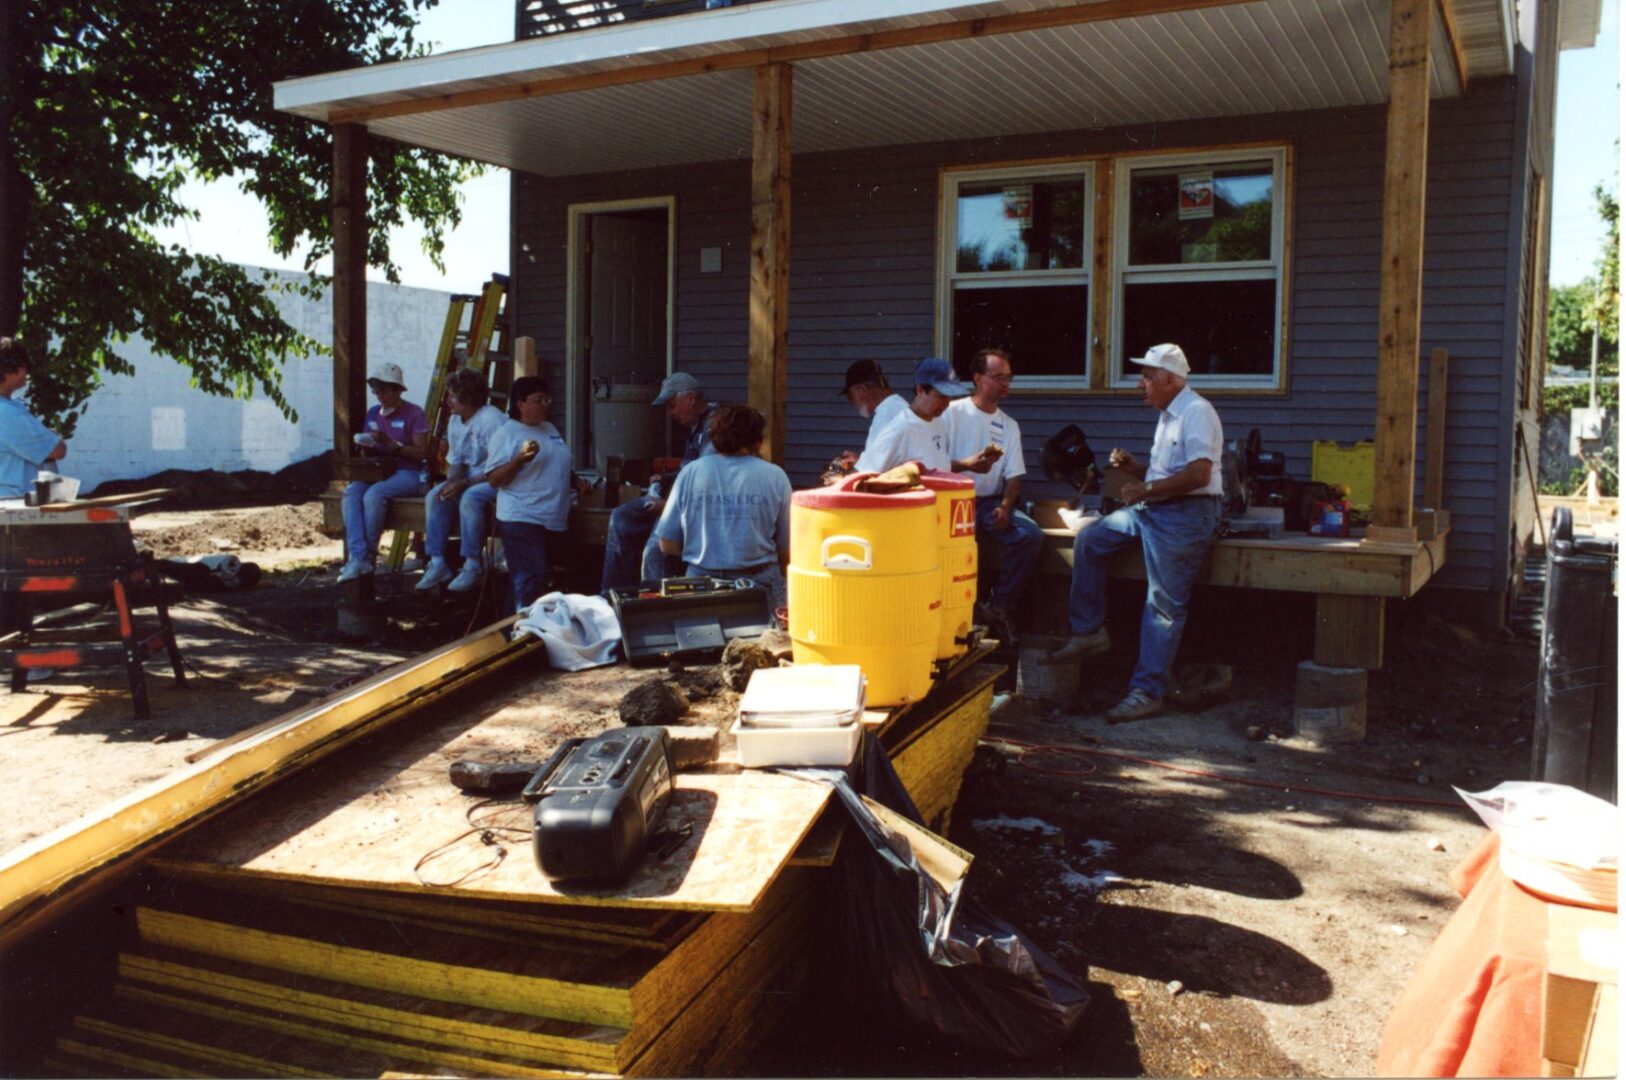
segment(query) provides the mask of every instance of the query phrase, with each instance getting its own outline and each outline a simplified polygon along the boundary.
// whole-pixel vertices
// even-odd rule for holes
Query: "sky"
[[[1560,58],[1555,157],[1552,184],[1553,229],[1550,280],[1555,285],[1573,284],[1592,274],[1604,232],[1591,198],[1593,187],[1602,182],[1617,192],[1620,142],[1620,0],[1604,0],[1600,32],[1594,48],[1565,51]],[[406,227],[391,233],[391,250],[405,285],[472,293],[495,271],[507,271],[509,215],[509,173],[494,169],[462,186],[464,221],[446,240],[445,273],[436,270],[421,250],[421,230]],[[159,231],[160,239],[247,264],[301,270],[303,255],[282,260],[268,248],[266,213],[257,201],[228,180],[211,184],[193,182],[183,188],[182,201],[200,211],[202,218]],[[418,37],[437,53],[512,40],[514,0],[445,0],[423,18]],[[382,274],[369,268],[369,277],[382,280]]]
[[[1619,194],[1620,110],[1620,0],[1604,0],[1599,34],[1594,48],[1569,50],[1560,54],[1555,153],[1552,182],[1552,236],[1550,282],[1554,285],[1574,284],[1593,274],[1603,239],[1603,226],[1595,211],[1592,190],[1600,182]]]

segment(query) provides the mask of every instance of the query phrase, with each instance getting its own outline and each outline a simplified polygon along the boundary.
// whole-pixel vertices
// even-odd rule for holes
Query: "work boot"
[[[450,568],[442,557],[436,556],[431,559],[425,572],[415,588],[420,591],[429,591],[448,581],[452,580],[453,574]]]
[[[479,559],[470,558],[465,560],[458,574],[447,587],[450,592],[464,592],[471,591],[479,586],[483,573],[483,568]]]
[[[359,560],[350,560],[343,565],[337,578],[337,582],[344,583],[363,576],[373,575],[375,568],[371,561]]]
[[[1159,698],[1155,698],[1139,687],[1132,687],[1124,697],[1104,715],[1108,725],[1131,721],[1155,715],[1163,711],[1163,701]]]
[[[1111,645],[1110,636],[1103,625],[1089,634],[1073,634],[1059,647],[1044,657],[1041,663],[1053,665],[1071,662],[1107,651]]]

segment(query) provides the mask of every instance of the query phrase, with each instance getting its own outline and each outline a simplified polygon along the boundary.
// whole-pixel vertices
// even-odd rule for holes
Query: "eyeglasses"
[[[988,379],[999,383],[1003,383],[1007,384],[1012,382],[1013,376],[1010,372],[996,375],[985,373],[977,377]]]

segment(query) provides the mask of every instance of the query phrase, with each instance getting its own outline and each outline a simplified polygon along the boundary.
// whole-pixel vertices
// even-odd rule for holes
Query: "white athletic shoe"
[[[375,568],[373,562],[354,560],[345,563],[336,579],[340,584],[364,576],[372,575]]]
[[[429,591],[448,581],[452,580],[453,574],[450,568],[442,558],[437,556],[431,559],[425,572],[416,586],[417,591]]]
[[[457,575],[448,586],[448,590],[452,592],[465,592],[475,590],[479,585],[483,575],[483,567],[478,559],[466,559]]]

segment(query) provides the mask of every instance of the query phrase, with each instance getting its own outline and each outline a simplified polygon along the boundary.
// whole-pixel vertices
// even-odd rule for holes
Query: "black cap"
[[[837,396],[845,396],[855,386],[877,380],[883,385],[888,385],[883,371],[876,361],[867,359],[854,362],[847,368],[844,387]]]

